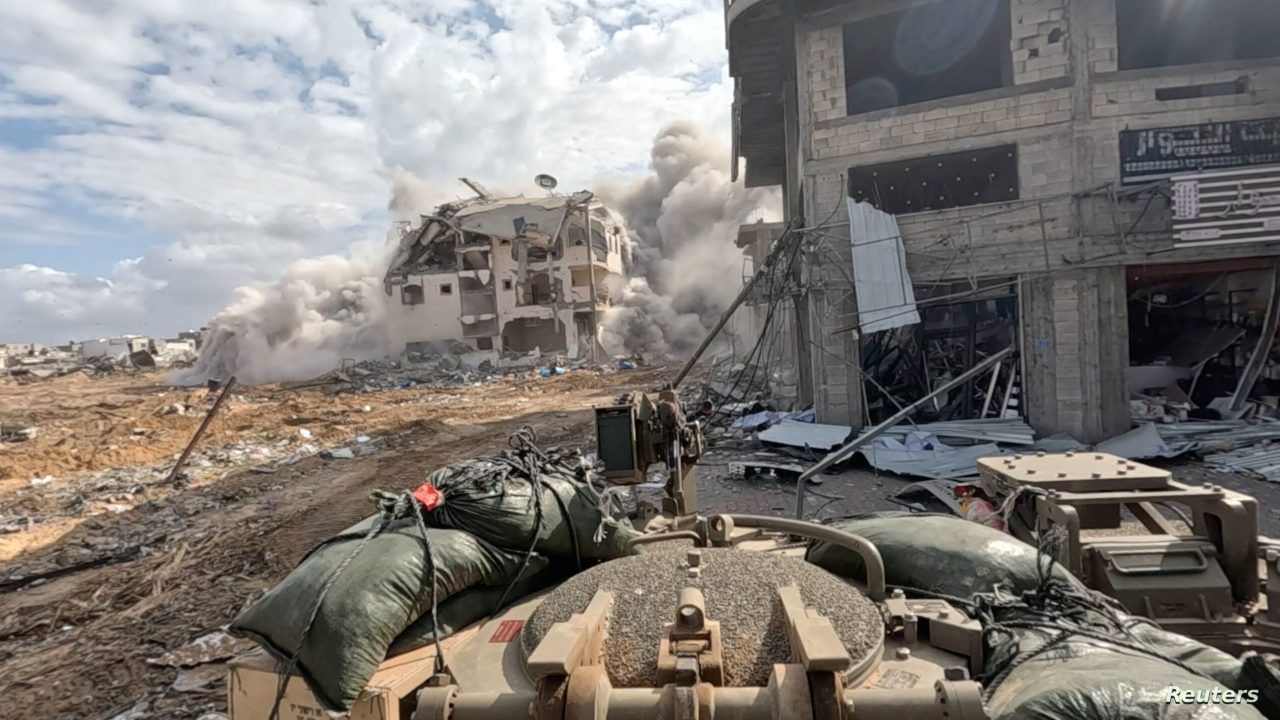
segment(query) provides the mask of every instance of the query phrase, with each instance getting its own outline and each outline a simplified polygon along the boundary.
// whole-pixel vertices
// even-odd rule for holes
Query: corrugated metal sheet
[[[849,198],[848,205],[852,251],[853,274],[861,332],[871,333],[919,323],[920,318],[916,305],[911,281],[907,271],[905,253],[900,230],[895,217],[872,206]]]
[[[829,450],[843,445],[853,431],[850,426],[828,425],[790,420],[784,420],[760,433],[759,438],[762,442],[798,447],[806,447],[823,450]]]
[[[964,447],[953,447],[940,444],[928,449],[914,450],[893,448],[873,445],[859,451],[873,467],[879,470],[906,476],[940,479],[960,479],[978,475],[977,462],[980,458],[1012,454],[1012,451],[1003,449],[993,444],[987,444]]]

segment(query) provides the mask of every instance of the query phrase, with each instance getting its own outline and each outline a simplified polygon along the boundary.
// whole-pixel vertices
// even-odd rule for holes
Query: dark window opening
[[[481,337],[476,339],[476,346],[478,350],[492,350],[494,346],[492,337]]]
[[[415,305],[424,303],[424,294],[422,286],[414,284],[415,285],[404,285],[401,289],[401,302],[405,305]]]
[[[1234,81],[1162,88],[1157,88],[1155,92],[1156,99],[1160,101],[1167,101],[1248,93],[1249,89],[1249,80],[1247,76],[1242,76]]]
[[[1121,70],[1280,57],[1280,3],[1270,0],[1116,0],[1118,66]]]
[[[467,270],[486,270],[490,268],[490,260],[488,251],[478,250],[469,250],[461,253],[462,261],[462,269]]]
[[[918,4],[905,11],[880,16],[844,25],[844,47],[847,111],[851,115],[998,88],[1012,83],[1009,0],[947,0],[943,2]]]
[[[445,296],[452,295],[453,291],[452,284],[446,283],[440,285],[440,295]]]
[[[508,291],[513,290],[513,283],[511,279],[504,279],[502,282],[502,286],[503,290]]]
[[[856,201],[868,202],[885,212],[903,214],[1014,200],[1019,197],[1019,188],[1016,145],[1003,146],[854,168],[849,170],[849,194]]]

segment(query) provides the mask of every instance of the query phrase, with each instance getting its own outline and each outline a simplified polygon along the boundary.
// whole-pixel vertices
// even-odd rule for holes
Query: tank
[[[866,584],[853,583],[806,562],[788,527],[752,527],[796,522],[769,518],[715,516],[721,530],[706,548],[684,538],[645,543],[637,556],[614,560],[587,570],[490,618],[467,643],[447,654],[449,673],[419,692],[414,720],[468,720],[472,718],[743,718],[828,718],[954,720],[985,718],[980,685],[969,678],[982,667],[981,624],[946,601],[885,593],[883,566],[874,548],[857,538],[822,526],[802,523],[815,534],[859,552],[872,571]]]

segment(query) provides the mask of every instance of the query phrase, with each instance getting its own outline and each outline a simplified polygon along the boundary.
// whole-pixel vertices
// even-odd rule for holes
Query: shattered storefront
[[[620,219],[589,192],[533,198],[527,197],[494,198],[477,185],[469,183],[479,193],[471,199],[442,205],[415,227],[404,231],[399,248],[385,275],[385,291],[391,296],[390,331],[394,350],[411,351],[454,340],[479,353],[490,353],[495,361],[512,354],[551,353],[586,359],[600,356],[597,327],[601,313],[612,304],[609,287],[618,287],[623,273],[624,231]]]

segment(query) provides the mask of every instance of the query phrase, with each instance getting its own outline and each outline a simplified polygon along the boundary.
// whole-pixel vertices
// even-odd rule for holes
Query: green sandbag
[[[434,625],[430,613],[426,613],[402,632],[394,641],[388,651],[387,656],[392,657],[429,645],[435,641],[434,627],[439,627],[442,640],[459,631],[495,614],[502,609],[512,606],[527,596],[540,591],[564,578],[564,574],[549,568],[525,580],[520,581],[510,588],[480,586],[465,590],[440,605],[437,614],[437,621]]]
[[[476,459],[444,467],[430,474],[426,482],[441,494],[443,500],[426,515],[429,525],[467,531],[499,547],[512,550],[526,550],[532,541],[537,552],[553,559],[578,560],[608,560],[632,554],[627,542],[639,534],[632,527],[603,523],[599,493],[588,483],[579,452],[551,447],[540,455],[508,451],[492,457]],[[530,464],[538,475],[541,520],[530,480]],[[599,543],[595,538],[598,528],[603,530],[603,537]]]
[[[1036,565],[1037,550],[1013,537],[991,528],[949,515],[884,512],[831,521],[831,526],[863,537],[876,546],[885,562],[887,585],[916,589],[939,595],[967,599],[976,593],[989,593],[997,583],[1007,592],[1018,593],[1033,589],[1038,585]],[[814,540],[807,549],[806,560],[838,575],[865,581],[865,569],[859,556],[850,550]],[[1076,588],[1084,588],[1081,582],[1055,562],[1052,572],[1054,576]]]
[[[396,519],[352,557],[380,517],[374,515],[314,548],[281,583],[237,618],[230,627],[231,633],[252,638],[284,664],[300,646],[296,670],[326,710],[340,713],[348,711],[386,655],[390,643],[419,616],[430,614],[432,591],[426,576],[425,546],[413,518]],[[545,558],[533,556],[521,575],[523,553],[504,551],[467,533],[452,529],[427,529],[431,557],[434,562],[438,604],[473,586],[504,586],[518,576],[530,578],[547,565]],[[313,623],[303,638],[305,627],[316,603],[320,604]],[[335,572],[351,556],[349,564],[335,577]]]
[[[1058,635],[1053,629],[1017,629],[1007,641],[1001,643],[988,664],[988,685],[995,684],[986,704],[992,720],[1259,720],[1265,717],[1254,704],[1257,696],[1226,696],[1237,691],[1218,681],[1189,671],[1167,660],[1122,646],[1103,637],[1072,636],[1042,651],[1046,643]],[[1190,702],[1182,693],[1191,693]]]
[[[1267,717],[1280,717],[1280,672],[1254,651],[1247,652],[1238,658],[1186,636],[1164,630],[1148,619],[1130,616],[1125,624],[1129,631],[1146,645],[1163,655],[1213,679],[1224,688],[1235,690],[1253,690],[1258,692],[1258,700],[1252,704]]]

